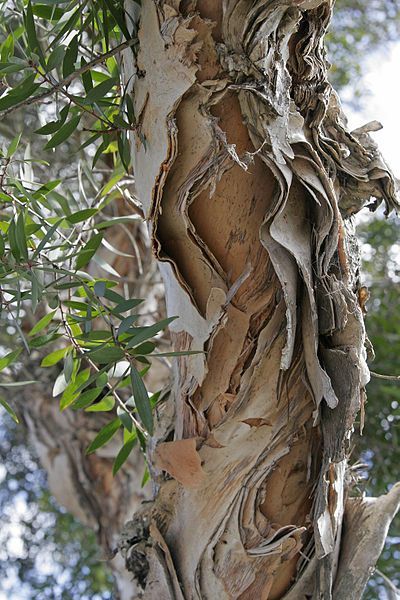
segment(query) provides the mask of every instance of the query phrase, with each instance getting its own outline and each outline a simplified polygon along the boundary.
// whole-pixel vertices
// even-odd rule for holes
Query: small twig
[[[53,85],[53,87],[42,92],[42,93],[24,100],[5,110],[0,112],[0,117],[3,117],[21,108],[21,107],[31,105],[41,101],[45,98],[52,95],[58,91],[62,91],[62,88],[66,87],[75,79],[99,64],[118,53],[136,43],[136,38],[131,40],[127,41],[120,44],[108,52],[103,54],[84,65],[59,82]]]
[[[395,381],[400,382],[400,376],[396,376],[380,374],[375,372],[370,371],[371,376],[375,377],[376,378],[391,381]]]

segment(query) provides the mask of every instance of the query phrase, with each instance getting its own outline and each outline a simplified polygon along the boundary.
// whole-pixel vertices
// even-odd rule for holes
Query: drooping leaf
[[[6,355],[0,359],[0,371],[7,367],[15,361],[21,353],[22,349],[18,349],[16,350],[11,352]]]
[[[54,351],[52,352],[42,359],[41,364],[42,367],[50,367],[58,363],[64,356],[68,349],[68,347],[66,347]]]
[[[15,412],[4,398],[0,396],[0,403],[5,409],[16,423],[19,423],[19,420],[17,415]]]
[[[50,149],[54,148],[63,142],[70,137],[77,127],[80,121],[81,115],[76,115],[58,129],[54,136],[50,139],[48,143],[46,144],[45,149]]]
[[[77,257],[76,264],[76,270],[81,269],[87,265],[96,252],[100,245],[103,236],[101,233],[97,233],[89,240],[79,253]]]
[[[57,310],[53,310],[42,317],[29,332],[29,336],[31,336],[35,335],[44,329],[52,320]]]
[[[121,420],[117,417],[100,430],[100,432],[96,436],[87,449],[85,454],[90,454],[92,453],[109,442],[121,426]]]
[[[147,431],[152,435],[153,433],[153,418],[151,406],[148,394],[141,376],[133,364],[130,371],[132,390],[136,409],[143,424]]]
[[[137,438],[136,434],[126,441],[118,453],[114,461],[113,466],[113,475],[115,476],[116,474],[126,461],[137,442]]]

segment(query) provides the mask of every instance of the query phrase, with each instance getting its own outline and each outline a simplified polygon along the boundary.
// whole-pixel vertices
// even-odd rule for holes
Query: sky
[[[400,43],[395,43],[385,50],[374,54],[366,63],[365,70],[365,87],[369,90],[369,94],[362,101],[362,110],[356,112],[352,110],[344,103],[345,111],[349,119],[350,128],[354,129],[373,120],[381,121],[383,130],[372,134],[378,144],[385,159],[393,171],[396,177],[400,179],[400,79],[399,75],[400,59]]]

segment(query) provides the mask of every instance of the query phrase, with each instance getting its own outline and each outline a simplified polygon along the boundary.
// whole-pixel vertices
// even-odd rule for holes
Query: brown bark
[[[345,584],[346,550],[352,543],[353,512],[363,524],[367,514],[361,503],[345,502],[350,490],[346,473],[350,438],[369,377],[365,348],[366,336],[357,292],[360,285],[352,216],[374,197],[389,209],[397,205],[394,180],[368,133],[375,124],[350,134],[340,104],[327,79],[323,41],[333,4],[319,0],[147,0],[141,4],[137,65],[127,52],[124,63],[127,79],[134,73],[133,97],[137,122],[133,144],[136,190],[151,225],[153,246],[165,282],[168,314],[180,316],[171,326],[176,348],[206,351],[177,361],[174,386],[175,428],[173,440],[160,431],[151,444],[150,460],[159,471],[157,497],[132,520],[122,548],[130,567],[141,559],[145,598],[215,599],[344,598],[348,584],[353,586],[349,597],[360,598],[366,581],[364,561],[351,560],[352,582]],[[385,535],[384,526],[376,534],[380,545]],[[377,556],[374,548],[368,564],[371,569]]]

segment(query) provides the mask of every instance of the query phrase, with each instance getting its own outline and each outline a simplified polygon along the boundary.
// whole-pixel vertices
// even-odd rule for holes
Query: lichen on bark
[[[131,81],[137,125],[132,142],[136,191],[149,220],[153,246],[165,283],[168,314],[180,316],[171,326],[176,350],[204,350],[201,354],[178,358],[171,401],[175,406],[174,440],[161,435],[151,443],[150,459],[157,470],[157,495],[147,509],[150,523],[147,550],[149,572],[143,597],[217,599],[333,598],[344,572],[342,549],[350,544],[351,528],[342,525],[344,516],[358,510],[362,521],[362,504],[348,501],[349,486],[346,475],[350,440],[369,378],[363,317],[358,298],[359,277],[356,261],[349,259],[351,219],[365,204],[385,202],[388,211],[398,206],[395,180],[368,133],[375,125],[349,133],[339,100],[328,81],[324,41],[334,2],[317,0],[149,0],[143,3],[139,23],[139,50],[135,66],[127,53],[123,62],[127,78]],[[353,560],[352,598],[361,597],[366,577],[357,577],[357,563]]]

